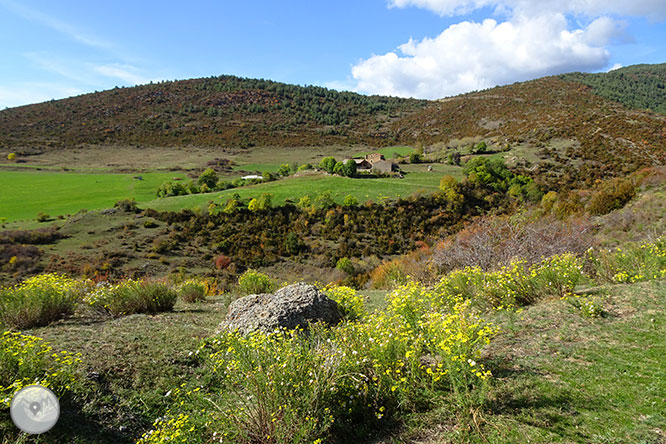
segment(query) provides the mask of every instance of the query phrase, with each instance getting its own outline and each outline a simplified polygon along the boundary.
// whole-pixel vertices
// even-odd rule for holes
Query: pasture
[[[0,217],[6,218],[10,222],[21,220],[34,219],[40,211],[53,217],[75,213],[82,209],[93,210],[111,207],[119,200],[133,198],[139,202],[144,202],[153,199],[157,188],[163,181],[178,177],[185,178],[185,175],[171,172],[132,174],[52,172],[42,171],[0,171]],[[135,176],[141,176],[143,180],[136,179]]]
[[[265,193],[273,194],[273,204],[277,205],[282,204],[287,200],[296,202],[302,197],[307,195],[313,198],[325,191],[331,191],[331,197],[340,204],[347,195],[352,195],[361,203],[369,201],[378,201],[400,197],[406,197],[418,192],[430,193],[438,190],[439,182],[443,174],[451,174],[458,178],[462,176],[462,168],[439,165],[436,171],[430,172],[418,170],[425,170],[425,165],[411,166],[415,171],[406,175],[404,179],[392,178],[350,178],[317,173],[309,173],[276,181],[226,190],[220,192],[163,198],[141,203],[139,206],[143,208],[151,208],[162,211],[176,211],[182,209],[207,206],[210,201],[220,204],[237,194],[243,199],[251,199]]]

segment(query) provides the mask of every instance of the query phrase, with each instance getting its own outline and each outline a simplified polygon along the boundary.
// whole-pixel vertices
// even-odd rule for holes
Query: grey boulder
[[[343,318],[336,302],[332,300],[312,285],[300,283],[284,287],[272,294],[254,294],[235,300],[229,305],[228,312],[224,320],[218,327],[218,331],[236,331],[245,334],[258,330],[266,332],[270,332],[280,328],[293,329],[297,327],[306,327],[309,322],[323,322],[333,326]]]

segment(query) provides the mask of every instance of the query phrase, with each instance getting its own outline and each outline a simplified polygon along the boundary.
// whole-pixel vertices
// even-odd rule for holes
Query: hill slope
[[[401,139],[414,139],[430,145],[444,144],[453,139],[472,136],[494,139],[500,144],[524,145],[527,150],[537,154],[542,161],[528,173],[556,189],[576,183],[589,186],[598,179],[610,176],[626,174],[646,166],[663,164],[666,160],[666,116],[632,109],[593,94],[587,86],[553,77],[539,79],[441,100],[394,123],[393,128]]]
[[[498,149],[505,145],[520,146],[534,159],[537,155],[540,162],[526,165],[525,172],[540,179],[551,189],[581,182],[588,185],[601,178],[626,174],[643,167],[663,164],[666,160],[666,116],[627,108],[618,103],[595,94],[595,90],[581,83],[590,79],[609,79],[610,85],[620,85],[612,78],[634,79],[622,84],[627,93],[621,97],[640,96],[645,91],[662,90],[653,82],[661,82],[663,65],[632,67],[605,75],[549,77],[436,101],[423,101],[339,92],[317,87],[300,87],[262,80],[243,79],[227,76],[162,83],[113,90],[0,111],[0,148],[26,153],[88,145],[135,145],[139,147],[187,146],[241,148],[256,146],[284,147],[359,144],[374,146],[424,143],[427,153],[445,152],[452,142],[467,137],[485,138]]]
[[[361,95],[348,92],[339,92],[319,87],[301,87],[263,80],[245,79],[229,76],[216,77],[159,83],[111,90],[0,111],[0,146],[8,147],[37,146],[64,147],[79,144],[129,144],[147,146],[241,146],[265,145],[272,146],[315,145],[339,143],[363,143],[382,144],[392,136],[384,130],[385,124],[399,115],[425,106],[425,101]]]
[[[582,83],[592,88],[593,92],[601,96],[624,104],[632,108],[647,109],[666,114],[666,64],[650,65],[642,64],[619,69],[606,73],[589,74],[583,73],[573,73],[562,75],[561,79]]]

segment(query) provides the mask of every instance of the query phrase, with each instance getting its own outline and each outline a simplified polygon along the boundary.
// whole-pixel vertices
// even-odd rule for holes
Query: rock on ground
[[[257,330],[269,332],[281,327],[291,329],[298,327],[307,327],[307,323],[321,321],[333,326],[343,318],[336,302],[332,300],[312,285],[301,283],[287,286],[271,294],[254,294],[235,300],[230,304],[225,319],[218,327],[218,332],[223,330],[232,331],[236,330],[244,334]]]

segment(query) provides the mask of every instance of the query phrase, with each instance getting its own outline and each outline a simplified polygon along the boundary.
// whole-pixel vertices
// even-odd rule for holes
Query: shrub
[[[80,359],[80,354],[73,354],[66,351],[55,352],[50,345],[41,338],[16,332],[4,331],[0,337],[0,404],[8,408],[15,392],[28,385],[37,384],[47,387],[54,391],[56,395],[61,396],[78,385],[76,374]]]
[[[357,167],[356,163],[352,158],[345,163],[344,164],[342,168],[342,174],[347,177],[352,177],[356,175],[357,171]]]
[[[358,206],[358,200],[352,195],[348,195],[344,197],[343,206],[348,207],[354,207]]]
[[[218,179],[216,172],[211,168],[207,168],[198,178],[198,182],[201,186],[206,185],[210,189],[214,189],[217,183]]]
[[[597,215],[602,215],[621,208],[635,196],[635,188],[631,180],[618,178],[604,182],[596,193],[591,198],[588,204],[587,209],[590,214]]]
[[[101,285],[86,295],[85,300],[91,308],[99,312],[108,314],[114,317],[138,313],[156,313],[172,310],[178,296],[177,292],[164,283],[139,280],[125,280],[116,285]]]
[[[525,260],[516,260],[496,271],[484,272],[480,267],[466,267],[462,269],[453,271],[442,278],[436,287],[436,292],[446,300],[458,298],[471,301],[485,308],[493,308],[512,309],[516,307],[532,303],[541,298],[555,297],[560,298],[571,294],[583,275],[581,260],[570,254],[562,254],[544,260],[539,263],[528,267]]]
[[[367,312],[365,306],[362,296],[358,295],[356,290],[352,288],[344,286],[328,286],[324,290],[328,297],[335,301],[340,309],[345,319],[350,320],[360,319],[366,316]]]
[[[414,152],[410,154],[409,159],[410,163],[414,164],[422,162],[423,158],[422,154],[416,153],[418,152]]]
[[[292,172],[291,168],[289,164],[281,164],[278,169],[277,174],[279,176],[285,177],[289,176]]]
[[[611,282],[628,283],[640,281],[666,278],[666,237],[653,242],[644,243],[639,245],[630,243],[621,248],[617,248],[613,250],[602,250],[597,252],[589,251],[588,259],[597,275],[604,280]]]
[[[16,153],[12,153],[14,152],[7,154],[7,160],[15,160],[17,156]]]
[[[322,169],[330,174],[332,174],[335,166],[337,162],[336,161],[334,157],[330,156],[326,157],[325,157],[320,161],[319,165],[319,168]]]
[[[373,270],[370,275],[371,283],[372,288],[379,289],[390,289],[407,282],[408,278],[398,261],[388,261],[383,263]]]
[[[352,263],[350,259],[346,257],[343,257],[338,260],[336,264],[336,268],[350,275],[354,273],[354,268]]]
[[[316,196],[315,201],[319,209],[328,209],[335,206],[335,202],[331,196],[331,191],[326,190]]]
[[[251,294],[272,293],[276,288],[276,283],[268,276],[255,270],[249,269],[239,277],[238,282],[239,290],[241,294]]]
[[[342,161],[338,161],[334,166],[333,171],[334,174],[340,175],[344,175],[343,168],[344,170],[344,165]]]
[[[114,208],[117,208],[122,211],[126,213],[139,213],[141,210],[137,207],[135,199],[125,199],[118,201],[114,204]]]
[[[435,397],[448,393],[455,397],[453,404],[465,416],[484,402],[485,382],[491,375],[478,361],[482,347],[489,343],[496,329],[473,314],[468,302],[456,300],[441,305],[439,295],[413,282],[397,289],[388,295],[388,309],[384,312],[369,315],[358,322],[344,322],[335,328],[326,328],[320,324],[313,324],[306,335],[297,330],[268,333],[258,332],[245,335],[234,332],[224,332],[204,342],[198,350],[215,389],[200,396],[215,404],[219,412],[214,423],[219,435],[228,437],[228,442],[267,442],[283,443],[328,441],[332,437],[358,432],[360,428],[430,404]],[[333,290],[345,300],[359,300],[352,289]],[[180,405],[193,405],[192,399],[180,398]]]
[[[305,195],[300,198],[297,205],[301,208],[305,209],[306,208],[310,207],[312,205],[312,201],[310,197],[311,196]]]
[[[70,279],[63,275],[53,274],[44,274],[27,279],[17,286],[0,289],[0,322],[6,326],[20,329],[46,325],[57,320],[72,314],[86,287],[88,282],[77,281]]]
[[[144,228],[154,228],[158,227],[158,225],[154,220],[146,219],[143,224]]]
[[[181,299],[185,302],[190,303],[204,301],[206,298],[207,287],[205,283],[201,281],[193,279],[191,279],[184,282],[178,286],[178,291],[180,294]]]
[[[49,219],[50,221],[50,215],[46,213],[42,212],[38,212],[36,219],[39,222],[47,222]]]
[[[215,266],[218,270],[222,270],[227,268],[231,263],[231,259],[227,256],[223,255],[220,255],[215,258]]]
[[[194,429],[190,422],[189,416],[181,413],[177,416],[169,419],[165,418],[158,418],[153,424],[153,429],[145,433],[135,444],[162,444],[166,442],[176,444],[178,443],[185,444],[192,442],[188,435],[192,433]]]

